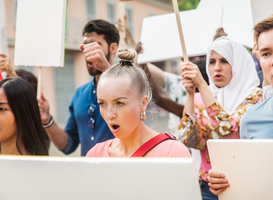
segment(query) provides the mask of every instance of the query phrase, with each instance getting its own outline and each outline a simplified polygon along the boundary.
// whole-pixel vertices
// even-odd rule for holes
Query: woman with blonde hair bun
[[[121,48],[117,50],[117,55],[120,59],[120,62],[108,69],[101,75],[97,90],[97,98],[101,114],[112,132],[116,138],[98,144],[89,151],[86,156],[89,157],[168,157],[190,157],[190,154],[187,148],[180,142],[174,139],[174,137],[168,133],[160,134],[146,126],[143,122],[146,117],[146,108],[152,97],[151,89],[145,72],[134,64],[137,54],[133,49]]]

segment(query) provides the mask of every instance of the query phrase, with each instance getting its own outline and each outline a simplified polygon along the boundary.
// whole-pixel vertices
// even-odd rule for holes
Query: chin
[[[88,71],[89,75],[94,76],[102,74],[102,72],[96,69],[88,69]]]

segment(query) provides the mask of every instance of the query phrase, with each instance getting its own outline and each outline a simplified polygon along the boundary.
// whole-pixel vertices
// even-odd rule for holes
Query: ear
[[[110,48],[109,52],[110,50],[110,55],[114,55],[116,52],[118,48],[118,44],[117,43],[113,43],[111,44],[109,50]]]
[[[142,96],[141,105],[141,112],[145,111],[147,109],[148,101],[148,97],[146,94],[143,98]]]

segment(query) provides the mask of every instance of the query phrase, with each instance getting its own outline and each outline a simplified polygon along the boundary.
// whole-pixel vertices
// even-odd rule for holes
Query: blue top
[[[77,148],[79,143],[81,143],[81,155],[85,156],[90,149],[98,143],[106,141],[106,140],[114,138],[114,136],[108,127],[108,126],[102,117],[100,113],[99,106],[97,102],[97,98],[96,93],[97,89],[94,84],[94,80],[93,80],[77,89],[73,97],[69,107],[70,116],[67,122],[66,126],[64,130],[67,132],[69,140],[67,145],[65,149],[61,150],[63,153],[68,154],[72,153]],[[93,105],[92,104],[96,105],[95,108],[94,115],[95,121],[95,125],[94,129],[88,126],[88,122],[91,117],[87,112],[89,105]]]
[[[272,97],[268,99],[249,108],[248,110],[243,116],[241,120],[240,131],[240,138],[243,139],[273,139],[273,99]]]

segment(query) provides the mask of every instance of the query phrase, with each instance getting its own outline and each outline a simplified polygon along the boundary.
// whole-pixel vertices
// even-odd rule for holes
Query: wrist
[[[54,122],[53,116],[51,116],[49,121],[47,122],[49,123],[43,124],[45,123],[42,124],[44,128],[49,128],[51,125],[52,127],[52,125]]]
[[[208,86],[206,82],[205,81],[197,87],[199,91],[200,92],[207,89]]]
[[[48,124],[50,121],[52,117],[52,115],[48,114],[46,118],[47,119],[42,120],[42,124],[45,125],[43,124]]]

